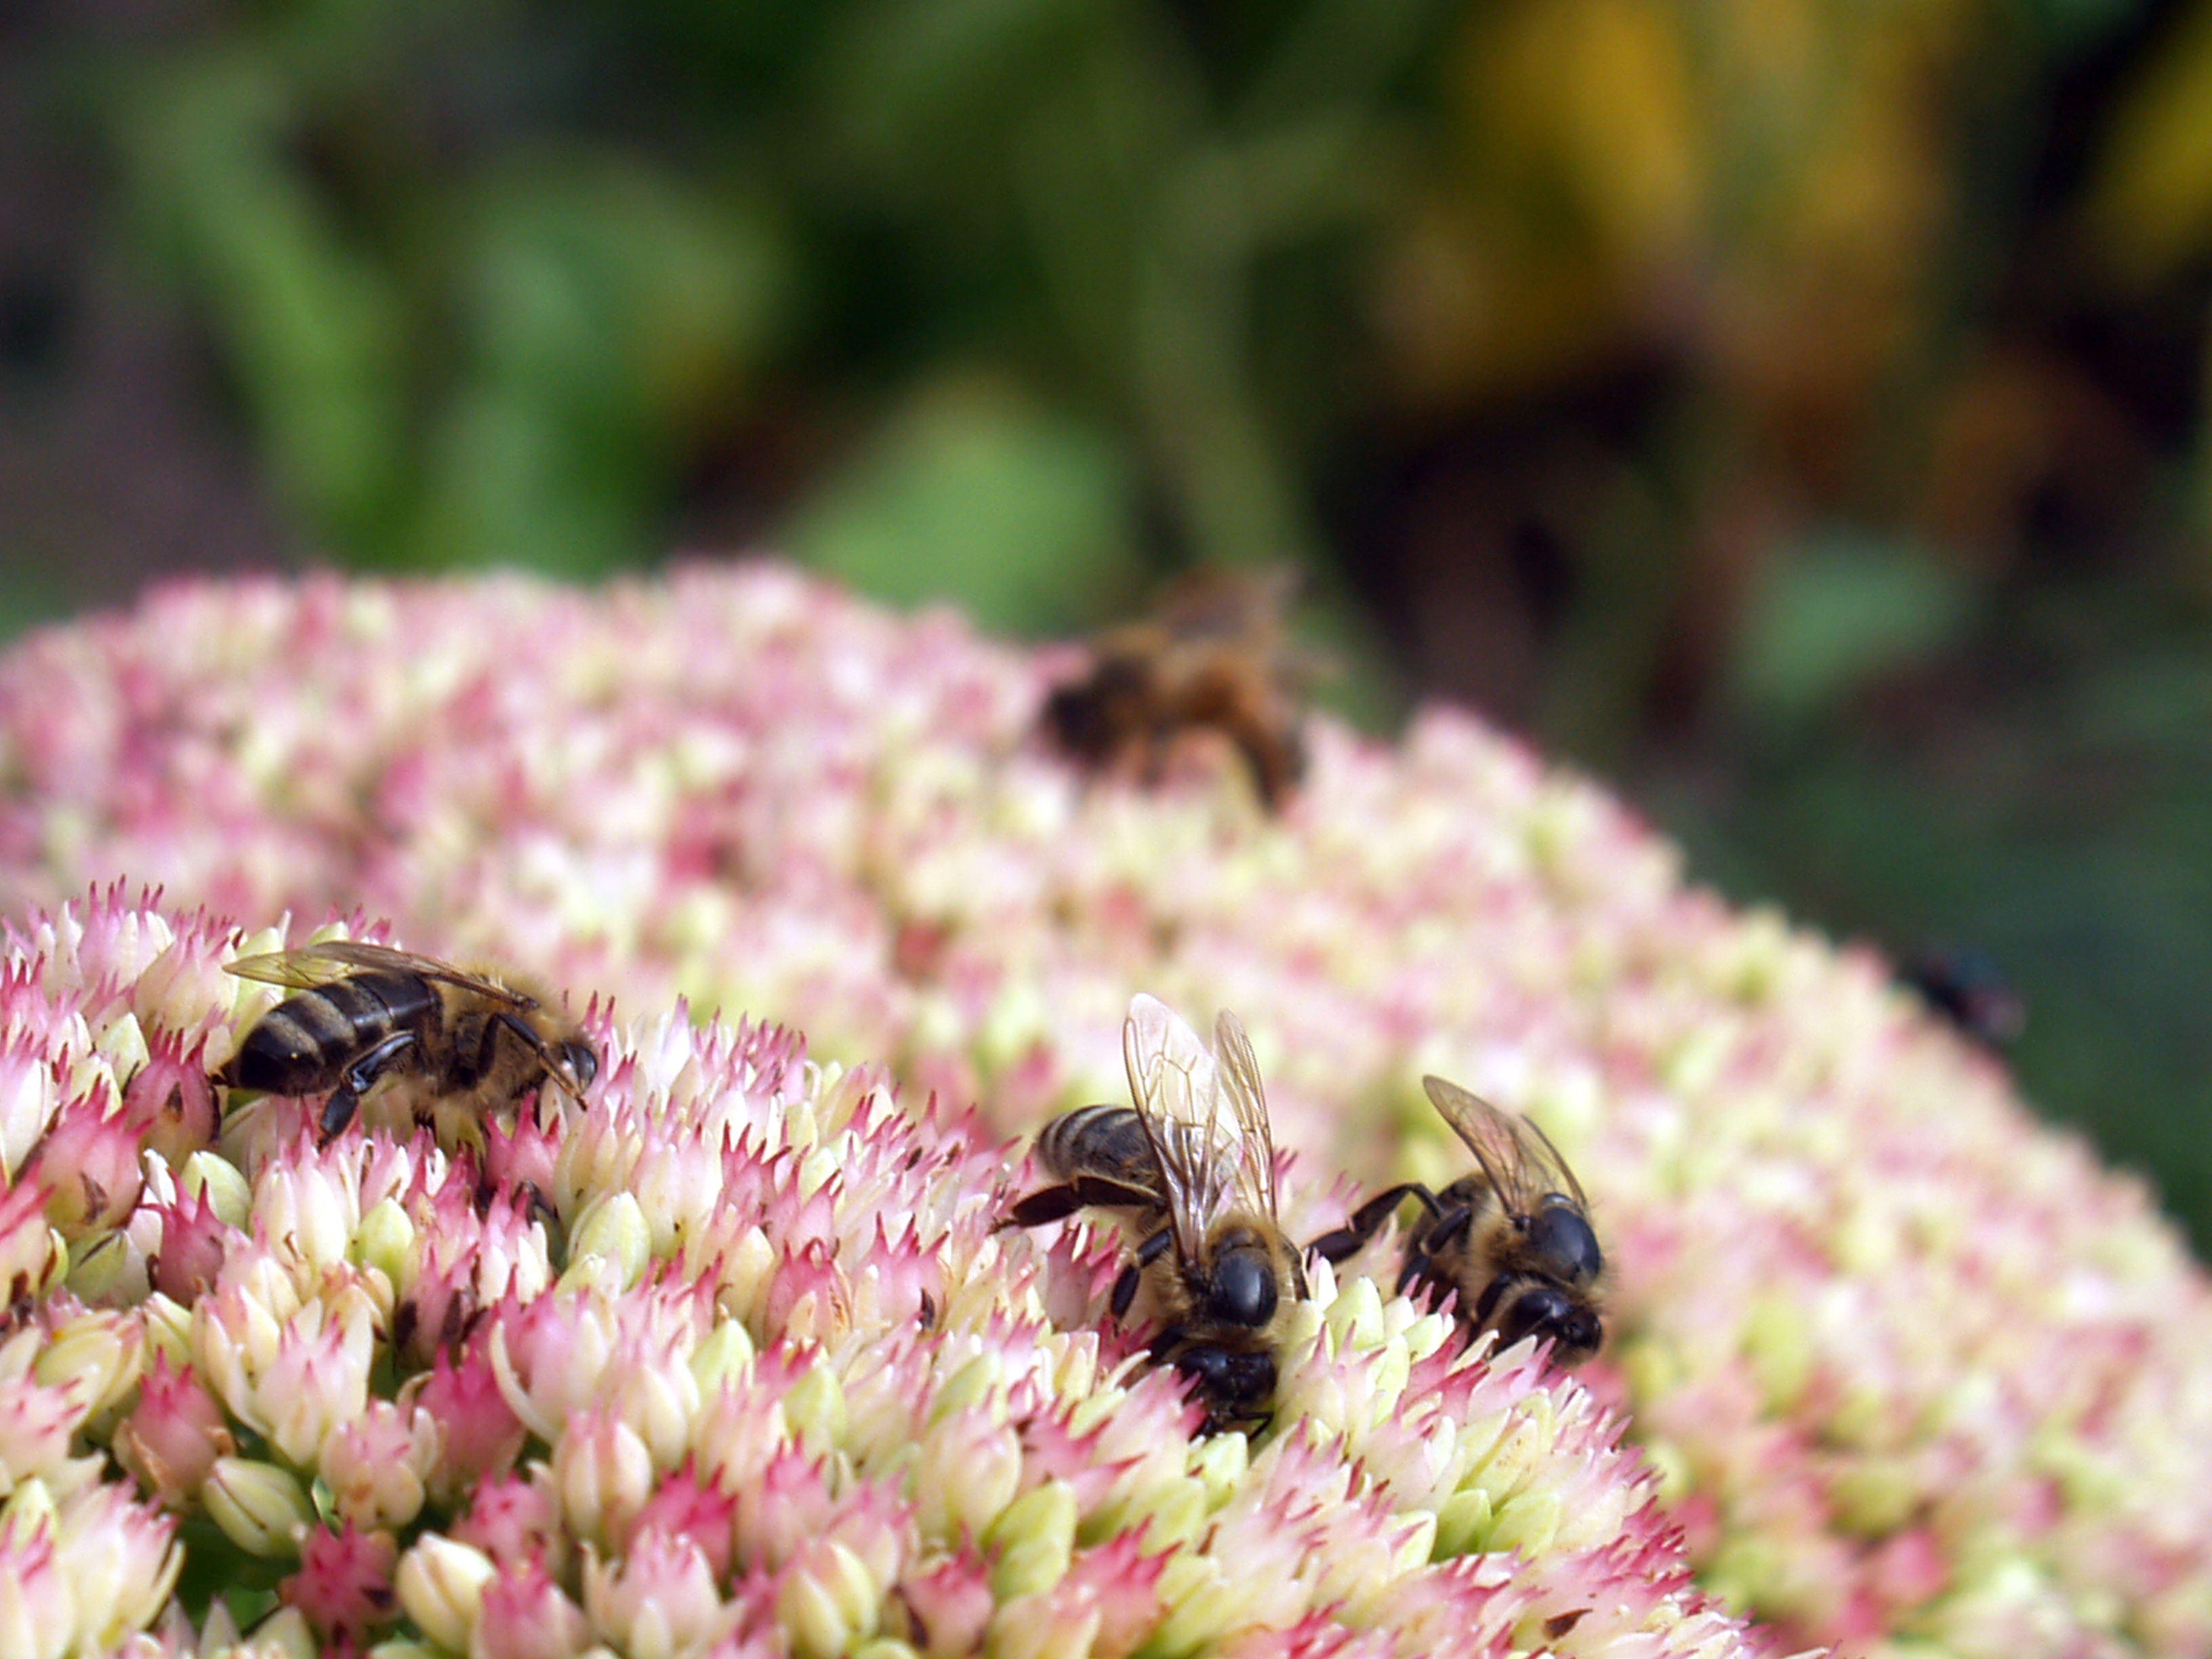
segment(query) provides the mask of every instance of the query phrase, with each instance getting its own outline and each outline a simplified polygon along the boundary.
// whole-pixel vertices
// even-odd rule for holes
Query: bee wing
[[[1157,999],[1141,994],[1133,999],[1124,1027],[1124,1054],[1134,1105],[1158,1167],[1161,1189],[1177,1251],[1186,1258],[1195,1255],[1227,1190],[1234,1165],[1218,1123],[1218,1093],[1215,1061],[1189,1027]]]
[[[1437,1109],[1475,1156],[1481,1170],[1509,1213],[1519,1216],[1534,1215],[1546,1194],[1558,1193],[1568,1196],[1578,1208],[1588,1209],[1586,1196],[1565,1160],[1539,1127],[1525,1118],[1505,1112],[1458,1085],[1433,1075],[1423,1078],[1425,1089]]]
[[[1236,1015],[1224,1010],[1217,1018],[1215,1052],[1219,1090],[1229,1098],[1237,1132],[1235,1164],[1239,1202],[1275,1220],[1278,1215],[1276,1167],[1269,1117],[1258,1065],[1245,1030]]]
[[[1297,565],[1285,562],[1261,567],[1213,567],[1188,572],[1162,593],[1152,619],[1173,638],[1179,640],[1223,640],[1272,636],[1280,630],[1285,615],[1303,582],[1303,574]]]
[[[239,958],[224,965],[228,972],[242,977],[304,990],[325,985],[363,971],[387,970],[408,973],[463,988],[513,1007],[534,1007],[534,1000],[490,980],[468,973],[436,959],[364,941],[333,940],[313,944],[294,950]]]
[[[222,964],[228,972],[242,978],[296,989],[310,989],[348,977],[360,969],[331,951],[332,943],[240,957]]]

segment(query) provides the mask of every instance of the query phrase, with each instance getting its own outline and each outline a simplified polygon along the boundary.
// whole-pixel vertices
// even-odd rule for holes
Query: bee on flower
[[[1423,1083],[1433,1104],[1475,1157],[1477,1170],[1433,1194],[1417,1182],[1393,1186],[1362,1204],[1344,1227],[1313,1241],[1308,1249],[1334,1264],[1359,1249],[1409,1196],[1419,1200],[1423,1212],[1408,1236],[1399,1285],[1455,1291],[1458,1316],[1474,1331],[1492,1331],[1504,1346],[1531,1335],[1550,1340],[1558,1363],[1570,1367],[1595,1354],[1602,1342],[1602,1307],[1599,1293],[1605,1265],[1580,1183],[1549,1139],[1529,1120],[1506,1113],[1456,1085],[1431,1075]]]
[[[1303,688],[1314,666],[1285,643],[1282,616],[1298,579],[1294,568],[1279,565],[1261,571],[1200,571],[1170,587],[1150,616],[1107,630],[1094,641],[1090,673],[1054,689],[1043,708],[1042,725],[1064,750],[1096,771],[1133,770],[1147,781],[1156,778],[1176,750],[1194,734],[1211,732],[1226,738],[1245,762],[1263,805],[1279,811],[1304,773]]]
[[[1090,1104],[1048,1122],[1036,1140],[1037,1158],[1057,1181],[1013,1205],[1000,1225],[1037,1226],[1091,1206],[1124,1212],[1139,1240],[1114,1284],[1109,1304],[1117,1319],[1127,1315],[1140,1287],[1149,1286],[1162,1323],[1149,1352],[1188,1378],[1212,1431],[1264,1423],[1275,1393],[1279,1324],[1291,1304],[1310,1296],[1300,1255],[1279,1226],[1274,1151],[1262,1083],[1247,1034],[1234,1013],[1219,1014],[1211,1055],[1188,1025],[1153,997],[1138,995],[1124,1024],[1124,1055],[1134,1105]]]
[[[505,969],[465,970],[424,956],[359,941],[329,940],[295,950],[239,958],[224,965],[234,975],[286,987],[296,992],[260,1018],[214,1079],[233,1088],[290,1096],[329,1091],[318,1123],[325,1142],[343,1130],[371,1090],[386,1080],[417,1122],[474,1133],[480,1120],[546,1084],[578,1100],[598,1073],[599,1054],[572,1012],[548,990]]]

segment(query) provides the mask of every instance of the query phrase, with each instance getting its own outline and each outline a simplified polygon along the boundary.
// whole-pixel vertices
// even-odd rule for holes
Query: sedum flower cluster
[[[1036,710],[1079,658],[981,641],[950,614],[896,618],[779,567],[759,565],[580,592],[526,582],[202,584],[23,642],[0,663],[0,913],[15,920],[0,1066],[0,1261],[16,1297],[9,1518],[28,1586],[111,1568],[127,1524],[143,1602],[76,1595],[175,1647],[275,1594],[285,1640],[624,1650],[1194,1652],[1686,1651],[1812,1642],[1888,1656],[2201,1655],[2212,1639],[2212,1293],[2143,1191],[2023,1112],[2001,1068],[1922,1014],[1879,962],[1685,885],[1675,854],[1600,792],[1455,712],[1430,711],[1390,747],[1316,720],[1304,788],[1279,817],[1262,812],[1226,744],[1187,744],[1154,788],[1081,778],[1036,736]],[[1531,1352],[1469,1352],[1445,1320],[1393,1296],[1394,1238],[1322,1274],[1287,1344],[1277,1423],[1261,1437],[1188,1437],[1194,1414],[1102,1313],[1118,1246],[1104,1228],[994,1235],[1026,1133],[1063,1106],[1121,1097],[1119,1026],[1140,988],[1201,1022],[1224,1006],[1244,1018],[1266,1074],[1296,1237],[1338,1224],[1360,1182],[1452,1180],[1470,1164],[1419,1087],[1434,1072],[1540,1121],[1582,1178],[1612,1270],[1607,1350],[1570,1381]],[[567,988],[607,1049],[589,1107],[447,1148],[352,1131],[318,1151],[283,1103],[222,1119],[204,1079],[275,994],[221,974],[223,951],[273,948],[282,918],[375,920],[414,950],[509,961]]]
[[[1492,1356],[1454,1341],[1449,1319],[1328,1275],[1287,1325],[1276,1419],[1265,1439],[1196,1434],[1200,1412],[1101,1313],[1121,1253],[1110,1231],[1000,1229],[1019,1156],[967,1109],[904,1111],[874,1073],[811,1063],[787,1027],[692,1021],[682,1006],[626,1024],[589,1017],[605,1063],[584,1103],[522,1114],[460,1152],[356,1126],[320,1145],[311,1104],[264,1099],[217,1121],[206,1079],[273,995],[222,970],[234,951],[283,947],[106,892],[12,937],[0,997],[7,1048],[5,1261],[11,1333],[0,1347],[0,1649],[13,1658],[229,1651],[248,1620],[256,1652],[335,1648],[526,1659],[603,1649],[634,1656],[1239,1656],[1566,1653],[1735,1659],[1759,1646],[1691,1583],[1680,1536],[1610,1413],[1525,1346]]]

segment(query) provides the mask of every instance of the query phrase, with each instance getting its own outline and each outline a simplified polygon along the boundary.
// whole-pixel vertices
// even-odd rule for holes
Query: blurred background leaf
[[[2029,1095],[2154,1177],[2202,1243],[2212,1236],[2212,705],[2211,3],[2199,0],[1316,0],[1198,8],[1158,0],[665,0],[86,7],[21,0],[0,15],[0,628],[123,597],[161,571],[331,561],[374,571],[509,563],[589,575],[689,550],[778,546],[899,604],[956,599],[991,627],[1034,635],[1095,628],[1191,563],[1295,560],[1307,570],[1310,632],[1346,669],[1328,695],[1377,725],[1422,695],[1457,696],[1613,779],[1686,842],[1702,875],[1905,957],[1934,945],[1980,950],[2025,993],[2029,1020],[2013,1057]]]

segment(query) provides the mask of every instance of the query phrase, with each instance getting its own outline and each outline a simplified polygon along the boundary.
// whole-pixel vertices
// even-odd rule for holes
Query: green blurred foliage
[[[1023,403],[986,384],[956,379],[927,386],[851,465],[826,479],[787,532],[788,550],[853,586],[908,606],[957,593],[979,624],[1000,630],[1078,628],[1100,599],[1141,602],[1132,477],[1112,434]]]
[[[104,167],[112,265],[180,311],[210,365],[212,419],[241,437],[303,552],[376,569],[511,562],[587,574],[692,545],[777,544],[902,603],[948,596],[1016,632],[1093,627],[1185,562],[1299,561],[1346,705],[1376,719],[1415,691],[1467,696],[1640,794],[1718,880],[1904,954],[1939,941],[1980,946],[2019,980],[2031,1012],[2017,1060],[2028,1091],[2147,1170],[2212,1240],[2212,0],[1317,0],[1199,7],[1169,0],[672,0],[209,4],[179,15],[53,27],[38,50]]]

